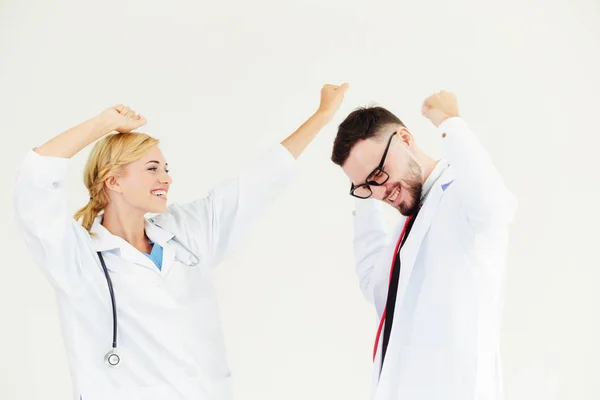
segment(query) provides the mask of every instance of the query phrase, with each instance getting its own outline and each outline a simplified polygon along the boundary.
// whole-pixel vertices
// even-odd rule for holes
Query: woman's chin
[[[145,209],[145,213],[148,213],[159,214],[164,212],[167,211],[167,203],[165,202],[162,204],[154,204],[148,205]]]

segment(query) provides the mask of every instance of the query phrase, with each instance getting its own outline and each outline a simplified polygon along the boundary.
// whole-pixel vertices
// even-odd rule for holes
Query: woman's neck
[[[122,210],[109,204],[104,211],[102,225],[110,232],[114,235],[120,237],[142,252],[150,253],[151,246],[145,232],[145,223],[144,214],[138,211],[130,210]]]

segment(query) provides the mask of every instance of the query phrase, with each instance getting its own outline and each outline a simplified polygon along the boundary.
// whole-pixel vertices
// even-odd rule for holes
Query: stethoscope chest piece
[[[105,362],[109,365],[113,367],[116,367],[120,362],[120,356],[118,355],[117,350],[113,348],[113,349],[108,352],[105,356]]]

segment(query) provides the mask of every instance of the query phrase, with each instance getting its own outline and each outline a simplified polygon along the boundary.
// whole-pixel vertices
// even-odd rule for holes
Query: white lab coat
[[[381,369],[381,348],[384,335],[380,338],[373,370],[371,398],[378,400],[502,400],[502,387],[499,330],[503,299],[503,286],[509,226],[517,207],[516,200],[506,187],[490,158],[464,120],[452,117],[439,127],[440,133],[447,133],[443,139],[444,161],[450,164],[433,186],[400,253],[401,267],[393,324],[384,364]],[[356,266],[361,288],[367,299],[375,305],[379,323],[386,301],[390,270],[395,246],[404,222],[400,223],[390,237],[385,230],[380,201],[370,200],[357,200],[354,214]]]
[[[243,170],[236,179],[223,183],[203,198],[189,203],[170,205],[166,212],[146,221],[146,233],[150,239],[164,248],[162,270],[158,269],[151,260],[122,239],[106,231],[98,217],[92,229],[97,235],[91,236],[67,212],[65,180],[69,159],[41,156],[33,151],[29,152],[20,170],[16,186],[15,201],[17,219],[33,257],[56,290],[61,322],[74,389],[73,398],[87,400],[230,399],[232,395],[231,373],[226,360],[226,353],[210,271],[223,260],[224,255],[240,244],[245,231],[262,211],[269,206],[295,175],[295,160],[284,146],[278,145],[254,163]],[[112,335],[111,303],[107,284],[96,251],[101,251],[113,282],[118,314],[118,347],[122,361],[116,369],[104,363],[104,355],[111,349]]]

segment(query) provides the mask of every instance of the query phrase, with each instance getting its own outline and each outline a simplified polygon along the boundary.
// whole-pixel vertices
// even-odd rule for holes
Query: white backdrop
[[[71,389],[53,292],[29,256],[15,226],[11,198],[16,169],[28,149],[116,103],[127,103],[149,119],[146,131],[160,138],[174,177],[171,202],[204,195],[212,185],[234,174],[246,161],[291,132],[316,109],[321,84],[348,81],[352,85],[340,112],[301,158],[299,180],[263,219],[243,252],[227,262],[216,276],[237,395],[243,399],[367,399],[371,348],[375,329],[374,313],[359,292],[352,259],[351,201],[343,172],[329,161],[336,126],[354,107],[376,103],[391,109],[410,127],[423,147],[435,156],[441,156],[437,133],[419,114],[422,100],[435,90],[446,89],[457,93],[463,115],[477,132],[521,203],[512,233],[502,342],[507,400],[600,399],[600,295],[597,289],[600,273],[597,247],[600,197],[597,172],[600,72],[600,5],[597,0],[516,1],[440,0],[370,1],[342,0],[219,2],[172,0],[48,1],[0,0],[0,133],[2,137],[5,187],[2,205],[0,304],[2,357],[0,364],[0,399],[67,399]],[[73,211],[87,200],[80,176],[89,149],[74,157],[70,174],[70,207]],[[390,226],[396,221],[390,209]]]

